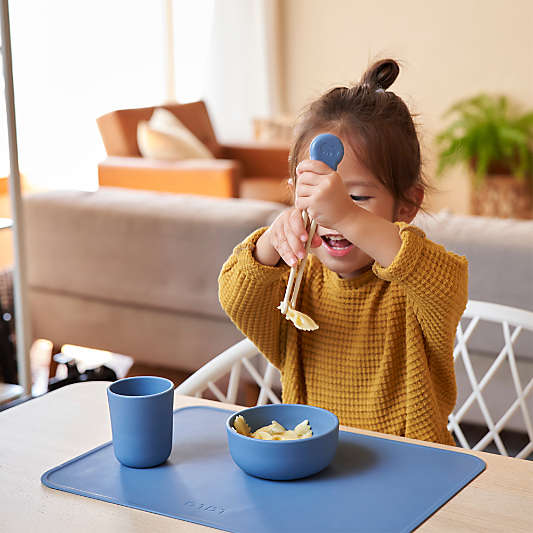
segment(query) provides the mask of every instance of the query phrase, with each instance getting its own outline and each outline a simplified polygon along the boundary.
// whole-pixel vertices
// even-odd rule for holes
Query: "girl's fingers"
[[[316,186],[307,185],[307,184],[298,183],[296,190],[296,197],[307,197],[312,196],[313,193],[317,191]]]
[[[295,207],[300,210],[303,210],[308,208],[310,202],[309,201],[310,197],[297,197],[295,200]]]
[[[285,226],[285,236],[293,254],[299,259],[305,258],[305,250],[299,233],[292,230],[290,219]]]
[[[292,231],[301,241],[305,241],[307,238],[307,234],[305,226],[303,220],[301,211],[297,209],[293,209],[290,214],[288,221]]]
[[[290,211],[287,215],[280,217],[279,221],[274,231],[272,244],[281,257],[284,262],[290,266],[296,265],[299,261],[305,257],[305,246],[308,236],[302,217],[301,210],[297,208]],[[322,242],[321,238],[315,234],[312,241],[311,246],[315,248],[320,246]]]
[[[301,243],[299,248],[302,252],[302,256],[298,255],[302,259],[305,255],[305,245],[308,239],[308,233],[304,226],[303,220],[301,216],[301,212],[295,209],[289,220],[291,224],[291,228],[294,234],[299,236]],[[315,233],[312,242],[310,246],[315,248],[321,246],[323,240]],[[293,250],[296,251],[296,248],[293,247]]]
[[[297,263],[298,259],[304,256],[304,252],[303,244],[300,239],[300,234],[305,232],[305,228],[301,219],[301,213],[297,210],[293,208],[286,211],[279,217],[276,220],[272,228],[272,244],[285,263],[291,266]],[[299,231],[293,231],[293,225]]]
[[[324,178],[325,175],[307,171],[297,175],[296,186],[297,190],[302,185],[306,185],[315,186],[319,184]]]
[[[290,266],[294,266],[297,262],[297,258],[293,252],[291,248],[285,235],[278,233],[275,240],[274,246],[277,251],[286,264]]]
[[[300,162],[295,170],[299,176],[301,173],[310,172],[318,174],[328,174],[332,172],[332,169],[328,165],[321,161],[317,160],[312,160],[308,159]]]
[[[300,243],[301,247],[296,251],[304,250],[304,243],[307,241],[308,235],[305,224],[303,219],[301,210],[296,209],[292,212],[289,220],[290,230],[294,235]]]

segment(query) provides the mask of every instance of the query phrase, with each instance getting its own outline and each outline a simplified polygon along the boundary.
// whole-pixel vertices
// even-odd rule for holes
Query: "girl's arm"
[[[297,171],[298,177],[296,188],[296,207],[306,209],[322,226],[335,229],[375,260],[373,271],[382,279],[402,285],[428,341],[433,346],[446,346],[445,354],[453,340],[457,324],[466,305],[467,297],[467,262],[465,258],[448,252],[442,247],[426,239],[422,231],[403,222],[393,223],[355,204],[351,199],[339,175],[320,162],[307,160],[299,164]],[[440,343],[445,336],[446,342]]]
[[[447,251],[444,247],[427,239],[423,231],[416,227],[401,222],[394,225],[398,228],[401,241],[400,250],[389,265],[382,265],[378,262],[375,263],[373,269],[377,276],[385,280],[400,284],[413,304],[413,309],[429,343],[436,346],[446,337],[448,343],[453,341],[457,325],[465,309],[468,297],[468,263],[466,258]]]
[[[399,233],[399,229],[396,224],[378,216],[371,212],[357,205],[352,202],[350,208],[347,212],[346,216],[339,221],[336,225],[336,229],[343,234],[345,238],[354,243],[359,248],[381,265],[387,267],[392,263],[400,250],[402,242]]]
[[[392,223],[355,205],[352,218],[348,217],[338,228],[347,238],[376,260],[372,271],[383,280],[397,283],[403,287],[426,340],[428,352],[436,356],[431,363],[435,370],[440,365],[448,366],[448,357],[454,341],[456,328],[467,303],[468,293],[468,262],[465,258],[445,250],[443,246],[434,243],[426,238],[422,230],[402,222]],[[439,354],[443,354],[446,360],[440,360]]]
[[[428,240],[419,228],[398,222],[402,244],[398,254],[387,268],[375,263],[373,267],[374,272],[379,278],[399,284],[405,290],[407,309],[413,313],[423,333],[424,343],[419,349],[426,354],[428,367],[437,401],[440,407],[444,422],[453,409],[456,401],[456,391],[454,365],[452,356],[456,329],[466,305],[468,296],[468,264],[466,258],[447,251],[443,247]]]
[[[379,241],[376,245],[364,243],[366,253],[375,254],[376,260],[373,266],[374,273],[380,278],[397,284],[402,287],[405,293],[408,312],[413,314],[423,334],[425,344],[419,348],[426,354],[429,374],[431,378],[436,399],[441,410],[444,422],[452,411],[456,400],[456,391],[454,365],[452,355],[457,325],[466,306],[468,295],[468,264],[466,258],[447,251],[444,247],[428,240],[420,229],[402,222],[392,224],[394,233],[400,241],[400,246],[395,256],[390,259],[395,247],[389,233],[389,223],[383,225],[376,220],[375,228],[385,228],[383,234],[368,228],[368,235],[372,235]],[[412,338],[407,331],[406,342],[410,342]]]
[[[283,299],[288,279],[288,265],[294,265],[305,256],[304,246],[308,236],[299,210],[290,208],[281,213],[269,228],[264,228],[255,232],[236,248],[223,267],[219,279],[219,298],[221,305],[234,323],[258,348],[274,366],[280,368],[283,362],[284,348],[286,344],[287,322],[277,307]],[[322,241],[316,234],[311,245],[320,246]]]
[[[219,299],[222,307],[227,314],[240,331],[249,338],[273,365],[279,368],[282,362],[282,352],[280,348],[283,344],[283,336],[287,330],[286,321],[277,308],[282,299],[288,275],[288,267],[283,263],[279,266],[272,266],[261,264],[254,256],[257,242],[268,228],[262,228],[251,235],[235,248],[232,254],[223,266],[218,280],[219,286]]]
[[[400,246],[395,255],[390,259],[396,246],[389,232],[391,223],[382,224],[376,219],[375,230],[367,228],[368,234],[373,236],[379,242],[375,244],[370,243],[363,237],[361,247],[365,245],[368,255],[375,254],[376,261],[373,266],[374,273],[383,280],[399,284],[405,292],[407,307],[414,315],[424,336],[424,346],[419,348],[426,353],[428,368],[436,396],[445,420],[454,407],[456,399],[456,389],[452,354],[457,325],[466,306],[468,295],[468,264],[466,258],[447,251],[443,246],[434,243],[426,238],[422,230],[402,222],[392,224],[394,233],[400,241]],[[383,227],[383,234],[378,232]],[[409,334],[405,341],[409,342]]]
[[[415,312],[424,330],[430,324],[440,324],[441,331],[435,334],[439,335],[445,327],[452,336],[467,303],[468,266],[467,259],[447,251],[443,247],[428,240],[422,230],[402,222],[392,223],[355,205],[352,212],[338,227],[344,236],[376,260],[373,270],[380,278],[401,284],[415,305]]]
[[[337,230],[347,239],[375,260],[374,272],[383,279],[401,284],[412,301],[421,324],[437,319],[441,330],[446,327],[446,335],[452,335],[466,304],[467,294],[467,259],[448,252],[442,247],[426,239],[423,232],[402,222],[393,223],[354,203],[350,197],[339,174],[319,161],[306,160],[300,163],[297,168],[296,205],[299,209],[307,209],[309,213],[321,226]]]

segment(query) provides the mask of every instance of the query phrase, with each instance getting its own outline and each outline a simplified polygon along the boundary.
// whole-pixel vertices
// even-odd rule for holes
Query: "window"
[[[29,183],[39,188],[67,188],[94,189],[97,185],[97,163],[106,156],[96,124],[96,118],[112,109],[153,105],[164,100],[164,23],[162,2],[148,2],[144,0],[94,0],[90,2],[19,0],[10,4],[12,47],[20,168]],[[2,152],[7,151],[7,137],[2,139]],[[2,153],[1,161],[3,165],[7,155]],[[6,135],[3,124],[0,135]]]

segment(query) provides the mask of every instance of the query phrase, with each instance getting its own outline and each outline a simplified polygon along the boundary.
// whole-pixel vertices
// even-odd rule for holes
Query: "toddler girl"
[[[219,279],[219,300],[231,320],[281,372],[284,403],[304,403],[328,409],[336,414],[343,425],[445,444],[455,444],[446,420],[455,405],[456,389],[452,352],[456,327],[467,302],[467,260],[428,240],[420,229],[410,225],[421,205],[426,187],[421,174],[420,148],[412,118],[403,100],[388,89],[400,71],[395,60],[382,60],[373,65],[355,86],[334,88],[310,105],[298,123],[290,156],[290,174],[295,194],[295,207],[282,212],[269,228],[259,229],[238,245],[223,267]],[[286,289],[289,266],[303,258],[307,235],[300,213],[305,209],[318,223],[296,308],[315,319],[320,329],[310,332],[298,331],[277,309]],[[336,172],[322,162],[308,159],[309,143],[319,133],[334,133],[344,143],[344,156]]]

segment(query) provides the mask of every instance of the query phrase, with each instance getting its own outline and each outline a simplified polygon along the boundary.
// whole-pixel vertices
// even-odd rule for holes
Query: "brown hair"
[[[294,141],[291,147],[289,159],[290,177],[295,179],[297,166],[313,137],[321,131],[336,132],[350,141],[350,145],[357,157],[391,193],[395,200],[420,207],[408,194],[413,186],[419,186],[425,191],[429,188],[422,175],[420,147],[412,116],[404,101],[394,93],[387,90],[396,79],[399,73],[398,63],[390,58],[374,63],[363,75],[360,82],[350,87],[338,87],[331,89],[307,107],[296,124]]]

